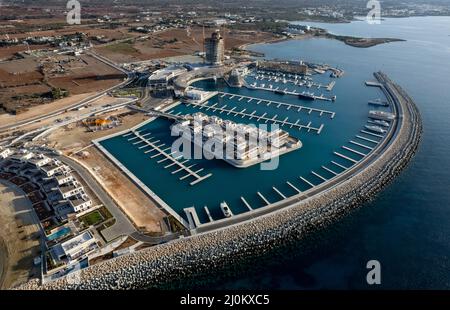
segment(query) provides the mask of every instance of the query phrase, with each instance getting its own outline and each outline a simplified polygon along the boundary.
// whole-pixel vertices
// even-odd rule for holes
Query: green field
[[[98,210],[97,210],[80,217],[80,219],[86,226],[90,226],[94,225],[94,226],[102,222],[104,219],[103,217]]]

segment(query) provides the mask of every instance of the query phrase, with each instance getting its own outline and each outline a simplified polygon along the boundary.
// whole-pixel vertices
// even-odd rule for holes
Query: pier
[[[344,171],[348,169],[348,168],[334,161],[331,161],[331,163],[338,167],[339,167],[344,170]]]
[[[330,169],[325,166],[321,166],[321,168],[327,171],[333,175],[336,176],[340,173],[338,173]]]
[[[267,72],[263,72],[260,71],[247,75],[251,77],[254,77],[256,81],[264,81],[278,83],[286,84],[290,84],[301,87],[314,88],[324,88],[331,92],[336,83],[336,81],[332,81],[326,85],[317,83],[310,80],[309,81],[305,79],[299,75],[285,74],[278,75],[270,74]],[[287,79],[286,76],[287,75]]]
[[[201,223],[199,219],[196,211],[194,207],[190,207],[192,208],[185,208],[184,211],[188,219],[189,225],[192,228],[190,229],[194,229],[197,227],[201,226]]]
[[[366,157],[366,154],[355,150],[351,148],[344,146],[341,147],[346,150],[356,154],[364,157],[365,155]]]
[[[283,120],[277,119],[278,114],[272,117],[267,117],[267,112],[262,115],[257,115],[255,110],[251,113],[246,113],[246,109],[242,109],[241,111],[236,111],[236,106],[231,109],[226,109],[224,106],[220,107],[213,107],[206,104],[189,103],[190,105],[198,107],[200,110],[208,108],[215,112],[226,113],[227,116],[231,114],[235,116],[241,116],[242,118],[246,117],[250,119],[256,118],[258,122],[262,120],[266,123],[268,122],[281,125],[282,126],[287,126],[291,128],[305,129],[309,132],[314,131],[318,134],[320,134],[324,126],[323,124],[318,128],[311,126],[311,122],[307,125],[300,124],[300,120],[298,118],[295,123],[288,121],[288,118]]]
[[[373,147],[370,147],[361,143],[356,142],[352,140],[348,142],[350,142],[350,143],[361,147],[369,150],[373,150]]]
[[[279,195],[284,199],[288,198],[282,193],[274,186],[271,188]]]
[[[306,94],[306,92],[296,92],[295,90],[291,91],[288,91],[286,87],[283,91],[278,88],[268,88],[260,86],[254,86],[246,85],[247,89],[261,90],[265,91],[276,92],[282,91],[284,93],[282,94],[297,96],[301,94]],[[329,102],[336,101],[332,98],[325,97],[322,93],[320,96],[314,95],[316,94],[311,94],[311,99],[312,97],[314,100],[331,101]]]
[[[375,140],[371,139],[358,135],[357,134],[356,138],[366,141],[371,142],[375,144],[378,144],[379,142]]]
[[[293,189],[298,193],[301,193],[301,190],[300,190],[288,181],[286,183]]]
[[[303,177],[301,175],[299,178],[304,182],[310,186],[313,187],[315,187],[315,185],[310,182]]]
[[[326,110],[297,105],[276,101],[247,96],[231,94],[232,93],[219,92],[222,94],[221,98],[226,98],[231,99],[236,97],[240,97],[246,99],[247,99],[246,103],[253,103],[257,105],[261,104],[265,104],[266,106],[275,105],[277,108],[284,107],[288,110],[292,109],[298,112],[304,111],[309,114],[313,112],[318,113],[320,117],[325,114],[330,116],[332,120],[335,116],[335,112],[330,111]]]
[[[196,165],[187,166],[185,165],[188,160],[183,162],[179,161],[180,156],[174,157],[173,154],[168,152],[172,148],[170,147],[162,149],[163,145],[158,145],[154,142],[140,134],[140,132],[136,130],[131,130],[137,139],[140,139],[139,143],[144,143],[153,150],[157,152],[157,153],[151,156],[152,159],[161,156],[165,157],[157,162],[160,163],[167,161],[169,161],[172,163],[163,168],[167,169],[173,166],[178,166],[178,169],[170,173],[176,174],[182,171],[188,173],[178,179],[182,180],[192,177],[196,179],[189,184],[192,186],[208,178],[212,175],[212,173],[202,176],[198,174],[204,170],[203,168],[193,172],[192,168]],[[149,133],[144,135],[149,136]]]
[[[369,132],[365,130],[361,130],[362,133],[376,137],[381,138],[383,138],[383,135],[376,134],[371,132]]]
[[[241,200],[249,210],[250,211],[254,210],[253,209],[250,205],[245,199],[245,198],[241,196],[240,198]]]
[[[205,213],[206,213],[210,222],[213,222],[214,221],[211,215],[207,206],[204,206]]]
[[[257,195],[267,204],[265,205],[270,205],[271,203],[259,192],[257,192]]]
[[[334,152],[334,154],[349,161],[353,163],[358,163],[358,161],[344,155],[340,153],[336,152]]]
[[[320,179],[325,182],[326,180],[327,182],[327,179],[317,173],[313,171],[311,171],[312,174]]]

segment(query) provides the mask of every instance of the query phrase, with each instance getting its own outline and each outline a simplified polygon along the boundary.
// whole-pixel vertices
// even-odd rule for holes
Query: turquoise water
[[[120,136],[100,142],[104,147],[181,216],[185,217],[183,209],[194,206],[202,223],[210,221],[204,209],[206,205],[215,221],[224,217],[219,207],[221,201],[226,201],[234,215],[249,211],[241,200],[241,196],[255,209],[263,207],[266,203],[256,194],[260,192],[271,204],[283,198],[272,188],[274,187],[286,196],[294,196],[297,192],[286,183],[288,181],[303,192],[311,186],[299,179],[300,175],[316,185],[323,183],[321,179],[310,172],[315,171],[328,180],[334,176],[320,166],[324,165],[338,172],[342,169],[330,163],[334,161],[349,167],[352,163],[333,154],[334,150],[358,161],[361,157],[340,147],[344,145],[367,154],[367,150],[349,143],[363,128],[367,121],[368,110],[375,108],[368,106],[367,101],[384,96],[379,89],[364,86],[364,81],[374,79],[371,71],[360,71],[358,67],[348,66],[346,76],[336,80],[336,84],[332,92],[328,92],[324,89],[296,87],[297,93],[305,90],[330,97],[335,94],[337,98],[336,102],[322,101],[310,101],[300,100],[297,96],[277,94],[267,91],[229,88],[221,83],[216,84],[212,81],[195,83],[195,86],[207,89],[218,89],[224,92],[305,106],[335,112],[334,118],[305,110],[278,108],[276,104],[268,106],[247,101],[229,97],[216,96],[209,101],[208,105],[222,107],[239,111],[246,109],[246,113],[266,114],[271,118],[275,116],[280,120],[288,119],[292,123],[298,122],[305,125],[311,122],[311,126],[316,128],[325,125],[320,135],[312,131],[283,127],[292,135],[300,139],[304,145],[301,149],[281,156],[278,168],[273,171],[262,171],[259,165],[244,169],[238,169],[220,160],[193,160],[185,165],[196,164],[195,169],[203,168],[202,174],[213,173],[211,177],[194,186],[189,184],[192,180],[178,180],[184,173],[172,174],[176,168],[164,169],[168,162],[158,163],[161,158],[150,158],[153,154],[145,154],[146,149],[139,149],[139,145],[134,145],[135,140],[127,141],[131,138]],[[175,138],[170,136],[170,121],[160,119],[146,125],[140,129],[142,134],[150,133],[157,140],[170,147]],[[256,123],[252,120],[217,111],[179,105],[171,113],[192,113],[197,111],[242,123]],[[313,76],[314,80],[326,85],[332,80],[328,74]],[[278,83],[274,88],[278,86],[293,91],[295,85]]]
[[[70,233],[71,231],[72,230],[68,227],[65,227],[52,234],[47,236],[47,240],[51,241],[62,237]]]
[[[347,78],[355,73],[362,77],[376,70],[383,70],[414,98],[422,114],[424,125],[423,141],[417,155],[408,168],[374,201],[328,229],[314,241],[314,248],[306,253],[300,248],[263,265],[256,262],[257,270],[233,280],[215,284],[217,288],[328,289],[374,289],[366,284],[366,262],[373,259],[379,260],[382,268],[382,284],[374,288],[389,289],[450,289],[450,137],[450,17],[419,17],[417,18],[387,19],[380,25],[369,25],[363,22],[356,22],[349,24],[308,24],[321,26],[337,34],[402,38],[408,41],[382,45],[366,49],[360,49],[347,46],[341,42],[323,39],[316,39],[255,46],[254,50],[266,53],[266,57],[302,59],[341,66],[347,70]],[[360,88],[348,88],[348,92],[358,93]]]

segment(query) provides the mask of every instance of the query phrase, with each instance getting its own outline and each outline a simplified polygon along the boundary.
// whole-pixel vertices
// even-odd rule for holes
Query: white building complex
[[[286,132],[280,129],[269,131],[248,125],[235,123],[229,120],[224,120],[216,116],[208,116],[199,112],[191,115],[187,115],[172,126],[172,130],[178,133],[184,137],[190,137],[193,143],[201,147],[207,152],[214,155],[218,159],[222,159],[234,166],[240,168],[245,168],[297,149],[301,148],[302,144],[297,138],[291,136]]]

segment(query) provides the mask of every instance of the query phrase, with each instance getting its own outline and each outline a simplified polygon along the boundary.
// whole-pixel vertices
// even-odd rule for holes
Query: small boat
[[[386,127],[389,127],[390,125],[387,121],[381,120],[374,120],[373,123],[379,125]]]
[[[314,95],[313,95],[309,93],[304,92],[299,94],[298,93],[298,97],[301,99],[311,100],[315,100],[315,99]]]
[[[383,111],[373,110],[369,112],[369,117],[376,119],[386,120],[390,121],[395,119],[395,114]]]
[[[386,130],[381,128],[382,127],[377,126],[365,125],[365,128],[371,131],[382,134],[386,133]]]
[[[369,104],[379,106],[389,106],[389,103],[387,101],[383,101],[380,99],[374,99],[376,100],[372,100],[367,103]]]
[[[233,214],[230,209],[226,202],[222,202],[221,204],[220,202],[220,207],[222,211],[225,216],[225,217],[229,218],[229,217],[233,216]]]

